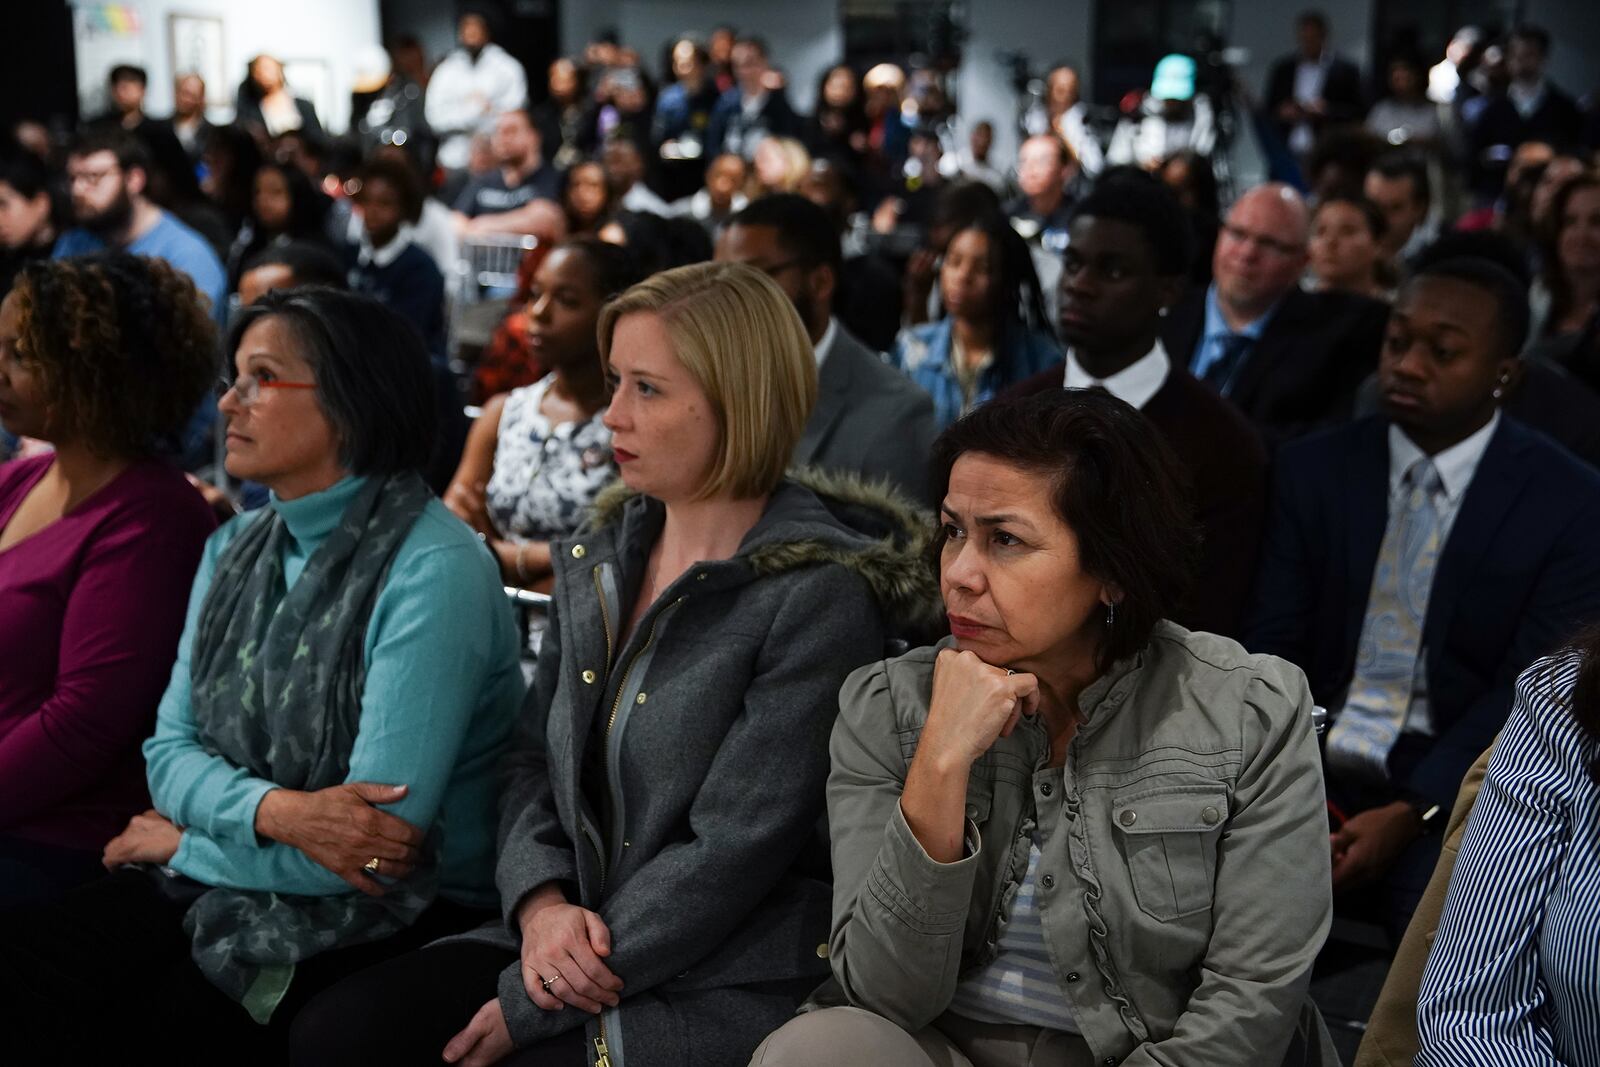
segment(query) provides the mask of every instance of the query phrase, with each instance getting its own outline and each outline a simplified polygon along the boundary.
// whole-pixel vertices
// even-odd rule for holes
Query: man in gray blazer
[[[716,260],[747,263],[767,273],[791,298],[811,338],[818,362],[819,386],[817,402],[792,459],[794,463],[860,474],[870,479],[885,480],[923,506],[930,503],[927,467],[936,431],[931,400],[923,390],[852,335],[831,315],[833,298],[840,274],[841,252],[837,234],[824,210],[801,195],[779,194],[757,200],[732,217],[716,247]]]

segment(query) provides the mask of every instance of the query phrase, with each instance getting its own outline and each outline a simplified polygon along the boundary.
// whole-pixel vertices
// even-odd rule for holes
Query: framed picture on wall
[[[229,107],[233,104],[232,90],[225,66],[224,35],[224,19],[219,16],[172,13],[168,16],[169,53],[174,77],[191,73],[198,74],[205,83],[207,107]]]

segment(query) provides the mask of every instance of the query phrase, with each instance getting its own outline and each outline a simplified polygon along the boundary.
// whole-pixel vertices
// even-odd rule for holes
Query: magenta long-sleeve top
[[[180,471],[158,460],[136,461],[65,516],[0,553],[0,835],[65,847],[98,849],[149,804],[140,744],[153,731],[156,709],[172,668],[192,580],[214,522],[210,509]],[[4,528],[54,460],[47,456],[0,465],[0,529]]]

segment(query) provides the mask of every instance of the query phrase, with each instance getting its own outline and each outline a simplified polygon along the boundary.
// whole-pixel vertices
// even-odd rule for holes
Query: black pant
[[[118,1062],[153,1056],[168,1064],[279,1064],[285,1059],[289,1029],[301,1007],[314,995],[348,975],[437,938],[480,925],[489,914],[438,901],[413,926],[384,941],[332,950],[298,964],[290,988],[266,1027],[256,1024],[245,1010],[208,982],[191,960],[189,936],[181,929],[185,907],[162,896],[153,877],[136,869],[121,869],[69,892],[53,903],[9,910],[0,915],[0,1021],[8,1062],[33,1064]]]
[[[0,909],[53,900],[63,892],[105,874],[100,862],[101,851],[76,849],[42,844],[8,836],[0,836]]]
[[[340,1067],[360,1063],[381,1064],[385,1067],[438,1067],[444,1046],[495,995],[499,974],[518,957],[513,952],[480,943],[456,942],[405,953],[347,978],[313,998],[299,1014],[292,1028],[290,1063],[295,1067]],[[589,1062],[585,1031],[580,1027],[540,1044],[517,1050],[495,1067],[579,1067]]]

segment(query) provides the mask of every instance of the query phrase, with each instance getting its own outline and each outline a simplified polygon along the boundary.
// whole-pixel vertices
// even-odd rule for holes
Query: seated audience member
[[[828,957],[835,978],[813,997],[813,1008],[770,1037],[751,1062],[766,1067],[823,1063],[926,1064],[1302,1064],[1305,1055],[1284,1055],[1317,1014],[1307,998],[1312,963],[1330,925],[1325,813],[1307,683],[1295,666],[1165,621],[1189,581],[1193,532],[1179,461],[1129,405],[1095,392],[1061,392],[993,402],[958,421],[936,443],[934,479],[942,503],[936,563],[953,637],[852,673],[841,692],[827,795],[835,887]]]
[[[417,154],[404,147],[389,144],[379,146],[370,153],[369,161],[382,160],[399,164],[410,170],[423,190],[422,208],[413,227],[413,240],[427,251],[442,274],[448,279],[460,260],[460,237],[453,212],[437,197],[430,192],[423,168],[419,167]],[[347,241],[360,241],[361,225],[353,212],[345,237]]]
[[[818,398],[793,454],[792,463],[852,473],[889,484],[920,504],[928,503],[927,468],[935,432],[932,403],[926,393],[851,334],[831,313],[839,283],[842,258],[838,237],[824,210],[797,194],[779,194],[756,201],[732,219],[718,243],[717,260],[747,263],[771,277],[790,298],[812,342],[818,369]]]
[[[1037,243],[1049,252],[1059,256],[1065,248],[1073,198],[1067,194],[1067,184],[1076,174],[1076,162],[1065,142],[1053,133],[1028,138],[1018,150],[1017,177],[1020,196],[1008,204],[1006,210],[1014,228],[1026,239]]]
[[[706,164],[704,140],[712,112],[721,94],[709,70],[709,57],[705,45],[696,37],[685,35],[674,41],[668,54],[673,83],[662,90],[656,100],[649,141],[656,149],[665,194],[678,198],[691,196],[699,184]]]
[[[756,150],[747,190],[749,199],[756,199],[773,194],[797,192],[801,183],[810,171],[812,160],[810,154],[799,140],[789,137],[767,137]]]
[[[794,113],[782,88],[773,88],[769,81],[771,71],[766,43],[758,37],[743,36],[733,45],[732,66],[735,84],[724,92],[712,111],[707,131],[705,150],[708,158],[727,152],[737,154],[747,161],[753,160],[756,147],[767,136],[803,136],[803,123]]]
[[[932,592],[915,557],[923,534],[904,529],[901,509],[858,488],[845,512],[875,528],[869,536],[842,522],[818,494],[783,475],[815,395],[815,365],[808,338],[783,291],[759,272],[739,264],[707,264],[655,275],[605,307],[598,327],[602,357],[616,389],[606,416],[626,490],[603,499],[585,530],[556,544],[553,616],[507,769],[498,877],[505,918],[452,943],[437,944],[352,979],[319,1000],[296,1028],[296,1067],[371,1059],[528,1064],[622,1062],[623,1046],[662,1064],[742,1065],[761,1037],[785,1020],[828,969],[815,947],[827,937],[827,860],[818,834],[828,765],[826,739],[843,677],[881,652],[886,628],[904,624],[907,611],[931,611]]]
[[[601,423],[609,393],[596,345],[596,326],[602,304],[634,282],[633,259],[626,250],[588,236],[563,242],[541,260],[530,289],[525,319],[527,342],[540,367],[549,371],[535,382],[489,400],[472,427],[461,462],[444,497],[445,505],[482,535],[497,558],[505,583],[530,588],[547,582],[552,572],[551,542],[575,532],[601,488],[615,476],[609,430]]]
[[[1072,65],[1062,62],[1055,65],[1045,75],[1045,96],[1024,115],[1023,126],[1030,135],[1053,133],[1066,143],[1086,174],[1091,177],[1097,176],[1104,166],[1103,151],[1097,135],[1089,124],[1089,107],[1081,98],[1079,73]]]
[[[624,137],[614,137],[607,141],[602,151],[605,172],[616,204],[621,209],[641,213],[646,212],[662,216],[673,214],[669,205],[645,183],[646,166],[643,154],[634,142]]]
[[[815,159],[825,159],[833,166],[854,176],[859,175],[868,145],[868,122],[861,76],[850,63],[836,63],[823,71],[818,80],[814,106],[811,115],[805,122],[804,144]]]
[[[59,230],[62,215],[49,170],[35,157],[18,149],[12,149],[0,158],[0,298],[9,291],[16,276],[27,263],[49,258]]]
[[[59,259],[108,249],[165,260],[192,280],[200,294],[208,299],[211,315],[220,322],[226,310],[226,277],[222,263],[203,237],[151,201],[146,194],[149,163],[144,148],[130,135],[114,128],[87,128],[68,150],[66,170],[76,228],[70,229],[58,238],[52,255]]]
[[[183,427],[215,372],[215,329],[191,282],[164,262],[115,254],[27,265],[0,307],[0,423],[6,432],[48,442],[53,453],[0,466],[0,703],[0,906],[48,898],[100,872],[100,850],[148,803],[138,745],[149,733],[183,623],[184,601],[214,519],[201,497],[159,453]]]
[[[933,397],[936,424],[942,429],[1004,388],[1060,361],[1060,350],[1050,331],[1039,282],[1026,244],[998,213],[985,213],[969,221],[950,237],[938,274],[944,318],[904,330],[897,339],[892,361]]]
[[[1007,395],[1023,395],[1061,389],[1101,388],[1141,411],[1158,429],[1185,466],[1194,495],[1201,540],[1199,563],[1188,597],[1172,609],[1172,618],[1190,629],[1237,636],[1254,574],[1265,507],[1267,457],[1259,435],[1244,417],[1171,360],[1158,334],[1163,315],[1186,287],[1191,245],[1181,206],[1165,188],[1139,171],[1111,170],[1077,206],[1071,222],[1059,296],[1058,333],[1067,349],[1066,361],[1018,384]]]
[[[1593,888],[1600,874],[1600,640],[1592,631],[1567,651],[1535,664],[1519,678],[1510,717],[1495,747],[1479,797],[1468,822],[1417,1000],[1418,1067],[1442,1067],[1462,1063],[1510,1063],[1589,1064],[1600,1061],[1600,929],[1594,921]]]
[[[153,806],[105,847],[107,875],[45,905],[0,915],[8,961],[1,982],[7,1038],[23,1061],[94,1062],[127,1047],[163,1047],[174,1059],[204,1059],[223,1049],[237,1062],[281,1062],[288,1026],[305,1000],[347,972],[481,921],[495,899],[492,881],[496,764],[522,690],[513,620],[492,562],[474,535],[435,500],[415,472],[428,457],[432,422],[427,356],[407,325],[372,300],[327,290],[307,289],[271,295],[240,314],[228,347],[233,378],[220,404],[229,423],[227,470],[272,488],[271,508],[234,519],[207,542],[154,736],[144,746]],[[97,1024],[74,1024],[87,1009]]]
[[[664,217],[651,212],[635,212],[623,210],[616,213],[598,232],[599,239],[628,249],[632,255],[640,276],[645,277],[661,271],[711,260],[715,249],[702,227],[690,220]]]
[[[360,242],[347,247],[345,254],[351,291],[371,296],[415,327],[432,359],[440,364],[445,360],[446,332],[443,277],[430,254],[414,240],[414,226],[419,218],[425,193],[412,168],[395,161],[379,159],[364,165],[354,203],[362,218]]]
[[[1210,158],[1190,151],[1182,151],[1167,157],[1156,173],[1174,193],[1185,212],[1194,237],[1195,253],[1192,259],[1191,276],[1194,284],[1207,285],[1212,281],[1212,264],[1220,228],[1220,193],[1214,166]]]
[[[1438,858],[1437,832],[1467,768],[1504,724],[1516,675],[1578,625],[1600,618],[1600,560],[1592,550],[1592,531],[1600,520],[1600,476],[1556,444],[1499,413],[1494,395],[1502,378],[1513,371],[1527,328],[1527,306],[1517,281],[1491,260],[1460,258],[1428,264],[1403,287],[1389,325],[1378,375],[1385,413],[1286,447],[1279,457],[1262,563],[1245,643],[1254,650],[1282,656],[1304,667],[1317,700],[1334,714],[1325,743],[1329,798],[1342,823],[1332,836],[1335,890],[1351,894],[1350,906],[1375,912],[1398,940]]]
[[[239,125],[210,126],[204,136],[199,167],[205,173],[199,184],[203,193],[221,213],[224,226],[235,233],[251,215],[254,197],[254,174],[263,161],[261,150],[253,138]]]
[[[899,271],[886,255],[865,246],[859,235],[850,232],[850,221],[855,205],[855,200],[840,169],[828,160],[816,160],[800,188],[800,193],[823,209],[840,241],[842,256],[839,279],[835,287],[832,314],[873,352],[885,352],[892,348],[901,325],[902,290]],[[998,203],[991,189],[988,194],[992,202]]]
[[[1312,216],[1309,244],[1309,267],[1314,280],[1312,290],[1318,292],[1346,292],[1386,301],[1389,289],[1385,277],[1389,272],[1383,242],[1389,226],[1382,212],[1370,200],[1342,194],[1336,194],[1319,202]]]
[[[1440,235],[1438,225],[1431,216],[1433,200],[1427,160],[1413,150],[1380,156],[1366,173],[1362,185],[1363,196],[1379,209],[1386,221],[1386,231],[1382,238],[1382,250],[1391,269],[1400,272],[1412,265],[1423,250]]]
[[[725,153],[712,160],[706,169],[704,187],[689,197],[669,205],[674,216],[693,218],[714,238],[730,217],[748,205],[748,199],[743,192],[747,169],[743,159],[733,153]]]
[[[1253,188],[1232,205],[1218,240],[1213,263],[1214,281],[1207,288],[1194,290],[1172,310],[1162,336],[1167,349],[1198,378],[1223,395],[1256,424],[1271,446],[1321,425],[1348,416],[1356,387],[1376,365],[1387,309],[1384,303],[1350,293],[1305,293],[1298,285],[1308,260],[1309,215],[1297,192],[1276,183]]]
[[[517,108],[500,113],[495,121],[491,144],[495,167],[471,180],[455,199],[454,206],[461,230],[468,233],[521,232],[515,210],[534,200],[558,201],[561,175],[542,159],[539,133],[525,109]]]
[[[144,110],[148,81],[148,74],[143,67],[120,63],[111,68],[107,77],[107,95],[110,106],[107,111],[89,121],[96,123],[117,124],[130,131],[136,131],[150,120]]]
[[[191,160],[199,165],[209,132],[213,127],[206,115],[206,86],[202,76],[191,71],[178,74],[174,81],[173,112],[166,124]]]
[[[326,227],[330,204],[327,197],[297,168],[288,164],[267,161],[255,172],[251,210],[235,238],[227,258],[229,291],[236,291],[244,264],[264,250],[293,241],[327,244]]]
[[[1545,352],[1561,347],[1561,342],[1528,345],[1510,373],[1496,383],[1498,407],[1507,415],[1548,436],[1594,467],[1600,470],[1600,394]],[[1438,239],[1418,257],[1417,267],[1463,255],[1487,258],[1505,268],[1516,280],[1520,289],[1526,290],[1527,266],[1518,248],[1505,236],[1488,232],[1452,232]],[[1378,413],[1382,404],[1377,374],[1369,376],[1358,392],[1355,410],[1357,418]]]
[[[323,286],[339,289],[347,288],[347,270],[333,253],[318,243],[289,242],[259,253],[245,264],[238,291],[240,305],[246,307],[258,303],[271,291],[309,286]]]
[[[591,159],[578,161],[567,173],[562,198],[565,225],[568,233],[575,236],[597,233],[613,215],[617,207],[605,170],[600,162]]]
[[[1600,367],[1585,365],[1589,361],[1572,357],[1592,354],[1578,349],[1594,347],[1593,333],[1600,315],[1600,174],[1586,173],[1569,180],[1552,197],[1549,220],[1540,238],[1541,275],[1533,298],[1538,318],[1535,337],[1542,353],[1570,366],[1593,387],[1600,388]]]
[[[981,120],[970,127],[967,144],[953,153],[942,157],[940,165],[941,173],[950,181],[976,181],[987,185],[999,193],[1003,193],[1007,186],[1006,176],[990,162],[994,133],[993,123],[987,120]]]

